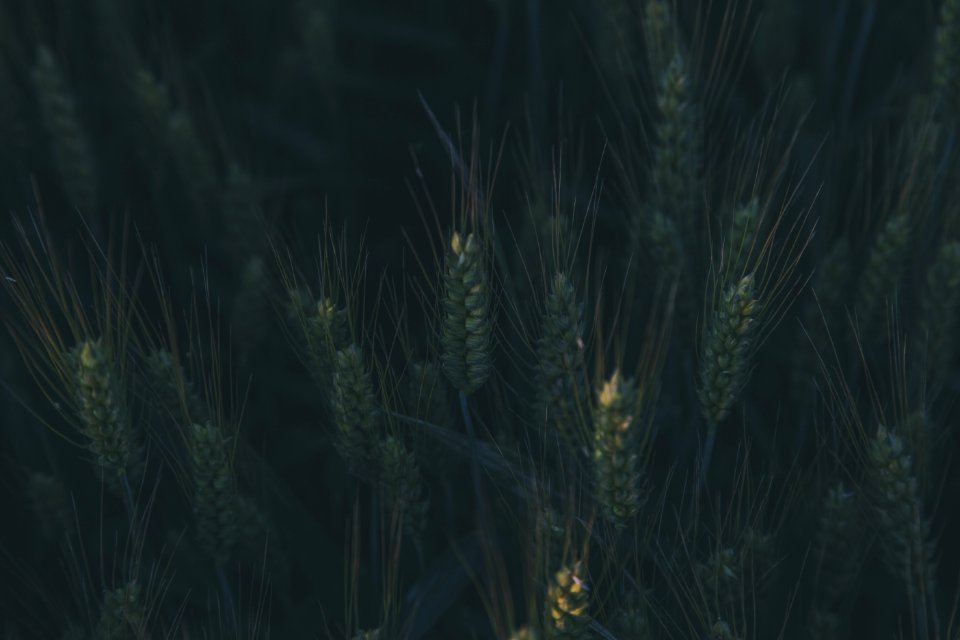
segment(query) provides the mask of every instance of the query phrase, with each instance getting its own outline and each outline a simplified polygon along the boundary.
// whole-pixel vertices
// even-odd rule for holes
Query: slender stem
[[[217,562],[216,567],[216,572],[219,586],[225,602],[225,607],[227,610],[226,622],[227,620],[228,630],[231,634],[235,633],[237,629],[236,610],[235,600],[232,587],[229,582],[221,564]]]
[[[371,492],[371,505],[369,538],[370,550],[373,593],[380,593],[381,581],[380,536],[379,532],[380,520],[380,508],[377,491]]]
[[[123,499],[131,527],[133,526],[135,515],[135,503],[127,472],[125,470],[120,473],[120,480]]]
[[[476,437],[471,415],[469,409],[468,402],[466,394],[461,391],[459,394],[460,405],[467,433],[471,440],[471,473],[474,490],[479,506],[481,503],[481,495],[480,474],[478,458],[478,453],[476,447]]]
[[[717,427],[716,422],[711,422],[709,426],[707,435],[704,446],[699,483],[701,487],[705,484],[707,475],[709,471],[712,460],[713,451],[715,446]]]

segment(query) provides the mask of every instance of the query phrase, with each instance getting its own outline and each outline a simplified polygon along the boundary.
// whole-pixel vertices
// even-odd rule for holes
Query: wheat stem
[[[466,431],[471,441],[471,477],[476,500],[477,500],[478,510],[482,510],[483,500],[479,462],[479,454],[477,450],[477,440],[472,419],[469,408],[467,395],[462,391],[458,393],[461,412],[463,417]]]

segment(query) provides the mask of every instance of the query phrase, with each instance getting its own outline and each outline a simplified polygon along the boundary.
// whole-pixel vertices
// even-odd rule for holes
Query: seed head
[[[444,311],[445,315],[442,330],[442,363],[444,371],[453,386],[465,394],[470,394],[484,384],[492,370],[492,324],[489,287],[485,271],[481,244],[478,237],[471,232],[464,241],[459,233],[454,232],[446,259]]]
[[[594,445],[593,456],[596,479],[597,499],[607,518],[616,525],[622,527],[638,512],[640,503],[637,458],[633,425],[636,397],[635,385],[631,380],[622,378],[619,372],[615,372],[602,386],[594,413]]]
[[[197,531],[198,542],[204,550],[212,556],[218,565],[226,563],[234,552],[239,533],[240,511],[241,507],[236,485],[236,479],[226,438],[219,427],[209,422],[202,424],[192,424],[188,429],[188,444],[192,467],[194,491],[193,498],[193,509]]]
[[[699,392],[703,414],[709,424],[716,425],[724,420],[737,400],[747,377],[754,335],[754,322],[759,309],[759,302],[754,296],[754,279],[752,274],[748,274],[726,289],[714,313],[703,345],[700,367],[700,385]]]
[[[377,468],[379,435],[378,428],[380,418],[370,375],[366,369],[360,349],[354,344],[336,353],[334,366],[332,403],[338,439],[337,448],[353,474],[364,480],[373,480]]]

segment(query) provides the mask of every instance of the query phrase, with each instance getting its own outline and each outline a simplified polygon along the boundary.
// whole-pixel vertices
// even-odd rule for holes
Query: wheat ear
[[[537,344],[538,362],[536,388],[539,412],[545,417],[547,426],[554,428],[568,449],[575,453],[580,447],[579,439],[580,411],[584,399],[579,396],[583,388],[582,372],[584,347],[583,338],[582,307],[578,302],[573,285],[563,273],[557,273],[546,296],[544,313],[541,323],[541,334]]]
[[[753,275],[749,274],[729,286],[723,294],[713,314],[702,346],[698,389],[702,413],[708,424],[708,437],[704,448],[703,469],[704,473],[708,470],[715,439],[717,426],[724,420],[739,397],[747,378],[754,339],[754,322],[759,309],[759,303],[755,296]]]
[[[555,572],[548,587],[547,604],[550,618],[547,637],[558,640],[580,640],[586,638],[587,630],[590,619],[589,614],[590,591],[583,575],[583,563],[574,563]]]
[[[919,344],[917,351],[924,355],[929,387],[935,391],[941,387],[956,349],[955,330],[960,304],[960,242],[949,242],[941,246],[934,262],[928,272],[924,289],[920,301]]]
[[[379,455],[378,448],[380,441],[379,430],[380,413],[377,404],[371,377],[365,366],[360,348],[354,344],[337,352],[334,361],[332,405],[337,433],[337,449],[352,472],[361,479],[372,481],[376,473]]]
[[[635,431],[636,388],[633,380],[625,379],[616,371],[600,390],[594,412],[594,448],[593,455],[596,483],[597,499],[606,517],[618,527],[624,527],[639,510],[640,503]]]
[[[102,340],[84,340],[74,351],[76,393],[82,433],[88,438],[88,447],[96,456],[100,467],[122,482],[142,469],[142,453],[136,441],[129,420],[122,391],[109,353]],[[124,487],[125,498],[130,502],[132,498],[128,485]]]
[[[71,203],[87,214],[95,213],[97,205],[97,174],[95,157],[77,112],[73,97],[64,79],[60,68],[52,53],[42,45],[38,50],[32,76],[43,123],[53,147],[54,159],[67,196]]]
[[[445,314],[442,330],[442,365],[445,373],[453,386],[464,395],[471,394],[484,384],[492,370],[492,321],[490,309],[490,294],[480,239],[476,234],[471,233],[465,239],[458,233],[454,231],[446,258],[444,310]]]
[[[929,523],[923,516],[922,503],[917,480],[914,474],[912,460],[901,437],[880,425],[869,447],[868,458],[875,513],[877,517],[886,561],[889,567],[905,581],[912,604],[917,614],[918,625],[925,631],[928,623],[927,614],[931,613],[936,624],[934,585],[935,578],[934,547],[929,528]]]
[[[393,507],[403,519],[404,524],[410,534],[418,538],[425,528],[429,501],[424,495],[424,489],[420,468],[412,452],[408,451],[403,442],[398,438],[391,436],[384,439],[380,444],[380,481],[381,491],[387,503]]]
[[[906,214],[900,214],[890,218],[877,234],[870,249],[866,265],[860,277],[858,298],[856,306],[861,318],[863,336],[868,340],[874,340],[883,321],[886,301],[894,296],[900,279],[909,247],[910,235],[910,222]]]

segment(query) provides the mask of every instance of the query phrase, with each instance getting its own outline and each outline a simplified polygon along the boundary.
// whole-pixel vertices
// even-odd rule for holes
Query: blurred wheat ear
[[[380,422],[381,415],[376,401],[372,379],[363,360],[362,352],[356,344],[351,345],[335,353],[332,402],[337,433],[337,448],[353,474],[364,480],[371,481],[375,478],[379,466]]]

